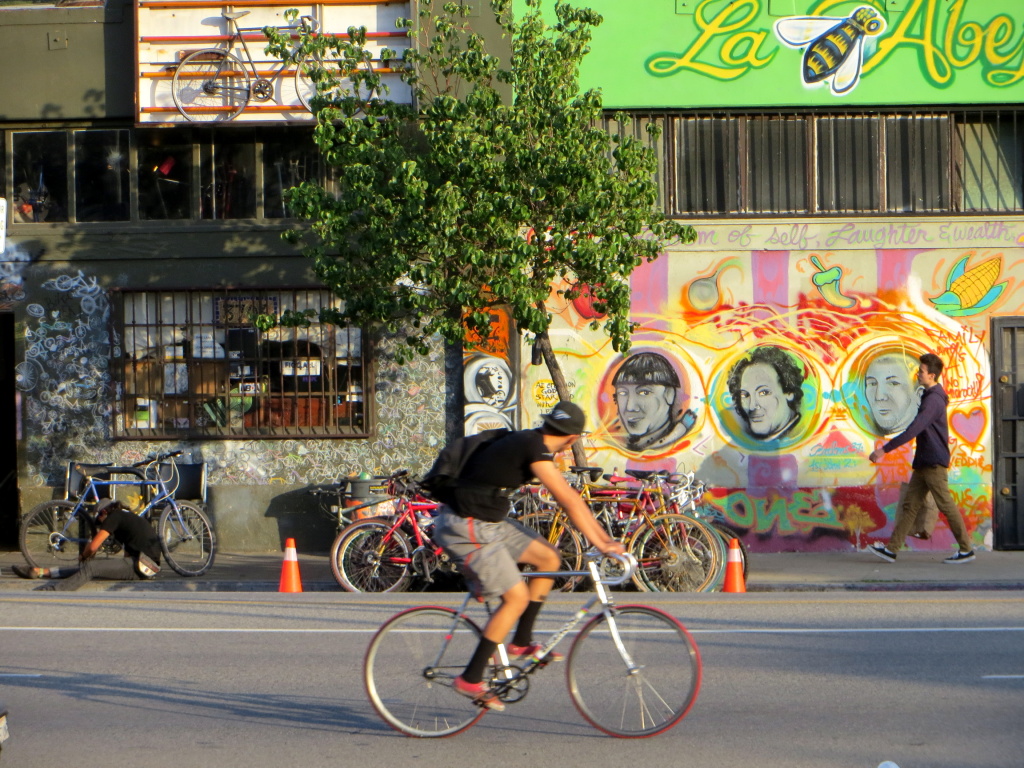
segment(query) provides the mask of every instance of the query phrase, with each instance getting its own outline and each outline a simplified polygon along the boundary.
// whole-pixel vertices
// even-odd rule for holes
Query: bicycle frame
[[[636,559],[629,555],[614,558],[624,563],[623,573],[613,577],[601,576],[599,562],[605,556],[593,551],[586,554],[588,569],[579,571],[528,572],[521,574],[527,578],[554,578],[570,576],[588,576],[594,586],[594,594],[573,615],[569,620],[548,639],[537,653],[529,658],[524,666],[516,667],[511,664],[504,644],[499,645],[497,650],[505,680],[494,684],[494,690],[499,696],[511,689],[521,680],[546,663],[545,656],[570,634],[586,619],[598,613],[603,613],[606,618],[613,641],[631,676],[640,669],[631,658],[620,637],[615,619],[615,605],[611,593],[606,587],[618,586],[629,580],[638,566]],[[465,615],[472,596],[471,591],[466,596],[453,622],[452,633],[457,623],[459,615]],[[447,639],[437,657],[443,656],[447,644]],[[490,603],[486,603],[487,611],[491,615]],[[600,603],[600,611],[592,610]]]
[[[109,475],[131,475],[138,479],[132,480],[103,480],[91,475],[86,475],[85,484],[65,525],[61,531],[51,534],[51,545],[58,548],[65,543],[81,544],[89,541],[84,539],[67,535],[68,530],[73,526],[79,515],[88,515],[88,510],[93,507],[103,498],[112,496],[112,494],[101,494],[101,490],[122,487],[138,488],[144,499],[147,492],[151,493],[152,499],[133,513],[143,517],[149,514],[153,509],[169,503],[177,510],[177,505],[173,497],[173,491],[161,477],[158,466],[161,458],[172,458],[172,454],[147,463],[144,468],[129,466],[112,466],[103,468],[103,473]],[[152,479],[147,476],[148,468],[157,467]]]
[[[238,12],[222,14],[232,27],[234,32],[228,42],[225,51],[230,53],[233,49],[236,41],[240,44],[245,53],[254,81],[264,80],[259,74],[245,38],[246,33],[256,36],[261,40],[265,40],[262,31],[263,27],[240,27],[237,22],[238,18],[250,12],[246,11],[237,16]],[[315,33],[319,28],[319,23],[314,17],[306,15],[301,17],[297,23],[289,25],[282,25],[275,27],[280,31],[287,31],[307,29]]]

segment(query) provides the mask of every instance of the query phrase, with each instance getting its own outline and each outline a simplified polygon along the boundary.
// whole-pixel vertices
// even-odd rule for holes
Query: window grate
[[[780,112],[773,114],[717,112],[664,114],[663,133],[666,213],[671,216],[772,215],[848,215],[968,213],[1024,213],[1024,112],[1010,108],[980,111],[912,111],[823,113]]]
[[[212,291],[120,292],[123,355],[115,429],[118,438],[188,438],[275,437],[293,435],[329,437],[360,437],[368,434],[364,395],[368,369],[361,330],[313,322],[306,328],[277,328],[265,333],[252,326],[253,315],[338,307],[338,301],[327,291],[294,289],[276,291],[254,290]]]

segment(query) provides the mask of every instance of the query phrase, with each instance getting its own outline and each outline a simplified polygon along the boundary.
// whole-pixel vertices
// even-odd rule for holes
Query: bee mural
[[[805,84],[812,85],[831,79],[830,87],[833,94],[842,95],[853,89],[859,80],[863,59],[864,40],[868,36],[877,36],[883,32],[886,24],[875,9],[861,5],[848,18],[828,17],[791,17],[782,19],[775,24],[775,33],[784,44],[795,49],[807,46],[803,58],[802,77]]]

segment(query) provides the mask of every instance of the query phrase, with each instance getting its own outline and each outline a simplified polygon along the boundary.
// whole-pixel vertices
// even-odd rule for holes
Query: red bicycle
[[[407,591],[416,579],[428,585],[433,582],[435,573],[455,573],[455,565],[429,535],[434,525],[433,514],[441,505],[421,493],[415,480],[409,478],[406,469],[381,479],[386,482],[388,496],[345,510],[354,517],[373,512],[375,507],[389,510],[385,516],[356,521],[339,532],[331,548],[331,566],[334,577],[345,590],[352,592],[392,592]]]

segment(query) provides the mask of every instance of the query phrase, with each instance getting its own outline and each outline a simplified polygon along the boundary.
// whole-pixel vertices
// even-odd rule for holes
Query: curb
[[[897,592],[902,591],[919,592],[934,591],[938,592],[953,591],[1024,591],[1024,582],[991,581],[981,582],[928,582],[860,582],[808,584],[802,583],[786,583],[747,585],[747,592],[836,592],[840,591],[861,592]]]

